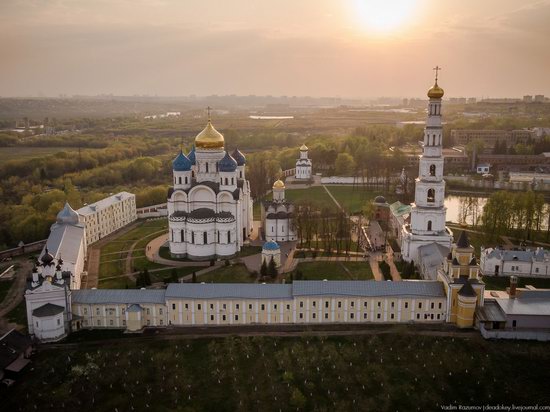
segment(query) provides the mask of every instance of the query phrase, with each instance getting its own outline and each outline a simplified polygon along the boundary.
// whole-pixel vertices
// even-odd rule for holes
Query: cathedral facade
[[[181,151],[173,161],[173,187],[169,190],[167,202],[169,230],[169,248],[172,256],[178,258],[188,258],[192,260],[205,260],[231,257],[238,253],[252,230],[252,202],[249,182],[245,177],[245,156],[237,149],[231,154],[225,150],[224,136],[216,130],[209,119],[205,128],[196,136],[194,147],[187,156]]]
[[[423,153],[420,157],[419,166],[419,175],[415,182],[415,200],[411,208],[410,224],[403,225],[402,232],[402,257],[407,261],[413,261],[419,265],[424,276],[430,278],[435,278],[437,269],[442,263],[451,247],[452,239],[452,232],[445,226],[446,214],[446,209],[444,205],[445,189],[445,182],[443,178],[443,171],[444,161],[442,153],[442,99],[444,92],[442,88],[438,86],[436,77],[435,84],[428,92],[429,101],[428,108],[428,116],[424,132]]]

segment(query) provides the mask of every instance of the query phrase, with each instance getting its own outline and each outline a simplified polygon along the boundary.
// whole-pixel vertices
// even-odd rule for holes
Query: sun
[[[356,6],[355,11],[360,24],[365,30],[380,33],[386,33],[398,31],[407,25],[412,19],[418,4],[418,0],[355,0]]]

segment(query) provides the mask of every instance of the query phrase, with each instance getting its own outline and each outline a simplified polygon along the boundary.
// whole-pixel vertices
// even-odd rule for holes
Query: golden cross
[[[212,120],[211,119],[211,109],[213,109],[209,106],[207,106],[207,109],[208,121]]]
[[[443,69],[438,66],[437,66],[434,68],[433,69],[436,73],[435,81],[437,82],[438,78],[438,71]]]

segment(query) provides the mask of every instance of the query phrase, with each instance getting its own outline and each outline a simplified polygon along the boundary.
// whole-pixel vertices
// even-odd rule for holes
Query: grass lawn
[[[223,266],[205,274],[197,276],[197,282],[214,283],[255,283],[256,278],[251,275],[244,264],[237,264],[229,266]]]
[[[349,213],[356,213],[361,211],[365,203],[370,201],[380,194],[384,195],[389,203],[392,203],[391,196],[388,196],[380,191],[366,190],[360,186],[338,186],[334,185],[332,186],[327,186],[327,188],[345,210]]]
[[[297,202],[307,200],[311,201],[321,207],[327,206],[331,208],[336,210],[336,206],[333,201],[322,186],[316,186],[305,189],[285,189],[285,198],[292,202]]]
[[[486,290],[504,290],[509,286],[510,282],[509,277],[499,276],[500,277],[488,276],[484,276],[483,281],[486,285]],[[524,287],[527,285],[531,285],[537,288],[550,288],[550,279],[545,279],[529,277],[526,278],[522,277],[518,277],[518,287]]]
[[[167,219],[159,219],[161,220],[142,221],[132,230],[119,236],[114,237],[101,248],[100,267],[99,278],[120,275],[125,272],[126,258],[129,249],[135,244],[135,249],[132,254],[133,261],[131,266],[138,270],[158,268],[165,266],[148,261],[144,256],[144,249],[147,243],[167,229]]]
[[[373,279],[373,275],[370,266],[368,262],[348,262],[338,261],[334,262],[324,261],[319,261],[317,262],[302,262],[297,265],[295,273],[301,271],[303,276],[302,280],[321,280],[325,279],[330,280],[368,280]],[[293,276],[296,280],[296,275]]]
[[[0,302],[2,302],[6,296],[10,289],[13,284],[14,280],[15,279],[10,279],[12,280],[1,280],[0,283]]]
[[[33,367],[26,370],[24,377],[13,387],[0,389],[4,411],[33,410],[38,403],[42,412],[61,411],[215,411],[294,411],[298,410],[365,411],[428,411],[441,410],[441,405],[550,404],[550,393],[547,387],[550,377],[548,344],[535,342],[490,342],[480,338],[459,338],[424,336],[399,332],[408,328],[394,328],[388,333],[363,336],[337,337],[237,337],[171,340],[133,341],[117,340],[116,344],[92,345],[85,342],[94,335],[84,336],[81,344],[61,350],[44,348],[33,357]],[[46,381],[52,390],[36,391]]]

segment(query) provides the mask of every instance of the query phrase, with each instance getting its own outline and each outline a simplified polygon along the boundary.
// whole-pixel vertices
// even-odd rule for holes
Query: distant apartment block
[[[477,140],[483,141],[485,149],[490,149],[494,148],[497,142],[506,142],[507,146],[509,147],[518,143],[526,143],[530,138],[534,138],[535,134],[530,130],[513,130],[509,131],[503,130],[485,130],[463,129],[453,129],[451,132],[451,136],[455,145],[466,145],[472,141]]]
[[[84,223],[86,230],[86,237],[88,245],[97,241],[137,219],[135,195],[127,192],[121,192],[89,205],[83,207],[77,210],[82,223]]]

